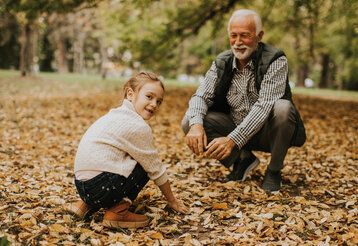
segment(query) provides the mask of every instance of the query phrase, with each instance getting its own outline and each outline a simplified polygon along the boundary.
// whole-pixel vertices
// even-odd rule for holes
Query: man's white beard
[[[256,49],[257,45],[256,45],[253,47],[251,47],[246,45],[242,45],[238,46],[234,45],[230,47],[234,55],[237,59],[242,60],[248,59],[251,55]],[[245,48],[245,51],[243,53],[239,51],[234,50],[237,49],[242,49]]]

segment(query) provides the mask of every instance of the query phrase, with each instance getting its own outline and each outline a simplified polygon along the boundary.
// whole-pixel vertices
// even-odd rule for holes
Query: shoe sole
[[[148,220],[140,222],[127,222],[119,221],[103,220],[102,224],[107,227],[112,228],[139,228],[147,226],[149,222],[149,218]]]
[[[253,170],[258,166],[260,162],[258,158],[256,158],[254,162],[250,164],[244,173],[243,178],[242,177],[241,181],[245,181],[245,180],[250,172]]]
[[[268,190],[264,188],[263,189],[264,191],[268,193],[275,194],[279,192],[282,187],[282,180],[280,183],[280,188],[277,190]]]

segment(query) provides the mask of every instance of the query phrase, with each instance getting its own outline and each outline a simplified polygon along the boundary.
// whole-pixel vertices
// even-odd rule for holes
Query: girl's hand
[[[168,180],[167,182],[159,186],[159,187],[161,191],[165,197],[170,208],[180,213],[187,214],[188,214],[189,210],[189,208],[181,201],[177,199],[176,199],[171,190],[170,184]]]
[[[168,200],[168,204],[171,208],[180,213],[187,214],[189,213],[189,209],[181,200],[175,199],[174,200],[169,202]]]

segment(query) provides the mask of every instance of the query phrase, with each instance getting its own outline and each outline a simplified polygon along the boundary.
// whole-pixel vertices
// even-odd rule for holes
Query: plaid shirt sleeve
[[[211,67],[207,72],[203,81],[199,86],[196,92],[192,97],[189,102],[189,107],[186,115],[189,120],[189,125],[191,126],[194,124],[203,124],[203,120],[206,114],[208,109],[213,103],[214,93],[217,82],[217,69],[214,61]]]
[[[286,80],[288,73],[288,66],[286,57],[282,56],[272,63],[264,76],[262,81],[258,99],[251,109],[247,116],[243,120],[228,136],[230,138],[236,143],[239,148],[242,148],[248,141],[251,137],[259,131],[268,117],[273,106],[275,102],[283,96],[285,92]]]

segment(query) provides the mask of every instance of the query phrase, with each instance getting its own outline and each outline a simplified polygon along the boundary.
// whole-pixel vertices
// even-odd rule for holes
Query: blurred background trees
[[[290,80],[302,86],[307,78],[312,78],[315,87],[358,90],[358,64],[357,55],[358,43],[357,39],[358,31],[357,15],[358,1],[354,0],[290,0],[286,1],[276,0],[230,0],[226,1],[206,0],[162,0],[158,1],[142,0],[97,0],[58,0],[54,1],[44,0],[33,1],[29,0],[0,0],[0,69],[20,69],[22,76],[41,71],[54,71],[62,73],[74,72],[79,73],[100,73],[103,78],[117,74],[126,75],[134,70],[149,69],[170,77],[175,77],[180,74],[193,75],[200,75],[205,73],[215,56],[229,47],[227,36],[227,21],[233,11],[239,8],[248,8],[256,10],[262,17],[265,34],[264,41],[284,50],[289,60],[290,70]]]

